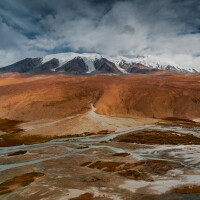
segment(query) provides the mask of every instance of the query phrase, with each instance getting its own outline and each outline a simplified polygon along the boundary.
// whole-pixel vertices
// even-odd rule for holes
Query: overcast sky
[[[26,57],[36,57],[54,53],[67,52],[93,52],[112,55],[154,55],[168,58],[180,65],[195,67],[200,67],[200,0],[120,0],[24,0],[0,0],[0,66],[5,66]]]

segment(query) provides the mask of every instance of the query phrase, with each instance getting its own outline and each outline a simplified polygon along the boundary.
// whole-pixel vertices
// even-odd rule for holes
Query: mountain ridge
[[[62,72],[70,74],[93,74],[106,73],[121,74],[144,73],[149,73],[160,70],[164,70],[176,72],[181,73],[196,73],[200,72],[200,71],[193,68],[182,67],[168,60],[153,56],[134,56],[130,57],[120,56],[110,56],[93,53],[74,53],[65,53],[53,54],[42,57],[31,58],[27,58],[7,66],[0,68],[0,73],[10,72],[29,73],[37,74],[39,73],[58,72]]]

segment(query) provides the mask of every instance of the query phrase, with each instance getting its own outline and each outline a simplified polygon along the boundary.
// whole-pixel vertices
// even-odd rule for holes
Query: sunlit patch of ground
[[[33,135],[40,135],[50,137],[69,136],[67,135],[73,136],[86,135],[90,133],[97,134],[103,130],[107,130],[108,132],[119,131],[125,131],[135,127],[141,127],[153,124],[159,120],[146,118],[145,119],[135,118],[131,118],[113,117],[104,115],[96,114],[95,109],[92,105],[91,110],[83,114],[75,115],[68,117],[56,120],[40,120],[32,122],[25,123],[20,126],[26,131],[26,134]]]

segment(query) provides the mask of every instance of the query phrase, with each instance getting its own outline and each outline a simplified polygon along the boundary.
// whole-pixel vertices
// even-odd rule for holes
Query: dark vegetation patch
[[[80,134],[74,135],[69,135],[67,136],[79,137],[88,136],[95,135],[99,135],[97,134],[101,135],[108,134],[112,133],[112,131],[106,130],[102,130],[95,133],[96,132],[85,132]]]
[[[169,117],[168,118],[164,118],[162,122],[161,120],[158,124],[160,125],[173,126],[180,126],[188,128],[193,127],[200,127],[200,123],[198,122],[193,121],[193,120],[181,118]]]
[[[4,134],[0,135],[0,147],[16,146],[26,144],[24,145],[29,145],[41,143],[47,142],[54,139],[68,138],[75,137],[80,137],[93,135],[102,134],[100,133],[90,133],[84,134],[86,133],[75,135],[57,136],[51,136],[33,135],[26,135],[21,133],[18,133],[14,134]],[[84,148],[88,148],[85,146],[81,146],[80,149]]]
[[[190,194],[199,193],[200,195],[200,185],[186,185],[188,186],[184,186],[173,189],[173,192],[180,194]]]
[[[55,138],[64,138],[79,137],[91,136],[96,135],[101,135],[113,133],[113,131],[105,130],[100,130],[102,131],[94,132],[84,132],[80,134],[71,134],[64,136],[59,136]]]
[[[105,179],[101,177],[102,178],[95,176],[88,176],[90,177],[86,177],[83,181],[85,182],[89,182],[88,183],[101,181],[105,182]]]
[[[146,161],[142,161],[134,163],[117,162],[109,161],[97,161],[92,163],[88,162],[82,164],[81,166],[86,166],[93,169],[97,169],[102,170],[108,172],[113,172],[125,177],[136,180],[140,180],[153,181],[153,180],[150,175],[157,175],[161,176],[166,174],[169,170],[181,168],[185,167],[179,163],[161,160],[144,160]]]
[[[24,154],[28,153],[27,152],[26,150],[21,150],[19,151],[13,152],[8,154],[8,156],[14,156]]]
[[[81,195],[78,197],[72,198],[69,200],[93,200],[94,198],[93,199],[94,195],[90,193],[86,193]]]
[[[200,102],[200,98],[192,98],[192,100],[195,104],[199,104]]]
[[[123,152],[125,153],[117,153],[113,154],[113,156],[120,157],[126,157],[130,155],[131,154],[127,153]]]
[[[184,118],[168,117],[166,118],[162,119],[168,121],[180,122],[191,123],[197,123],[192,120]]]
[[[125,170],[118,173],[120,175],[126,177],[130,179],[138,180],[153,181],[153,180],[147,173],[137,170],[131,169],[129,170]]]
[[[0,119],[0,130],[7,133],[18,133],[23,131],[23,129],[19,128],[19,124],[23,122],[21,121],[14,120],[4,119]]]
[[[23,132],[24,130],[18,127],[23,122],[21,121],[5,119],[0,119],[0,130],[4,132],[4,133],[0,135],[0,147],[13,146],[25,144],[33,144],[41,142],[47,141],[47,138],[41,137],[42,136],[24,135]]]
[[[94,195],[91,193],[86,193],[81,195],[78,197],[72,198],[69,200],[93,200],[94,198],[93,199]]]
[[[0,147],[16,146],[25,144],[26,145],[36,144],[41,143],[47,142],[54,139],[67,138],[76,137],[80,137],[93,135],[102,134],[107,134],[112,133],[107,130],[103,130],[96,133],[92,132],[85,132],[81,134],[74,135],[58,136],[52,136],[32,135],[27,135],[22,131],[25,131],[17,126],[21,123],[23,122],[19,121],[4,119],[0,119],[0,130],[1,130],[7,133],[3,134],[1,134],[0,137]]]
[[[86,146],[80,146],[76,148],[78,149],[85,149],[89,147],[90,146],[84,145]]]
[[[108,130],[100,130],[102,131],[98,131],[97,134],[108,134],[112,132]]]
[[[127,164],[126,168],[131,168],[133,165],[133,168],[137,169],[141,171],[144,171],[148,173],[161,176],[166,174],[169,170],[185,168],[184,167],[182,164],[176,162],[172,162],[163,160],[145,160],[135,163],[131,164]]]
[[[158,144],[163,145],[199,145],[200,143],[200,138],[197,137],[191,134],[184,134],[172,131],[168,131],[150,130],[142,130],[144,131],[135,132],[117,136],[117,137],[113,139],[113,141],[120,142],[132,143],[143,144],[147,144],[154,145]]]
[[[55,138],[53,137],[44,136],[36,135],[27,135],[19,133],[14,133],[16,134],[4,134],[0,136],[0,147],[14,146],[23,145],[23,144],[28,145],[40,143],[46,142],[51,140]]]
[[[28,185],[34,181],[35,181],[35,179],[39,178],[43,176],[44,176],[44,174],[39,172],[30,172],[32,173],[28,173],[20,176],[15,177],[4,182],[0,184],[0,195],[1,195],[12,192],[13,191],[19,188],[24,187]]]
[[[88,166],[89,168],[98,169],[103,169],[103,171],[112,172],[114,172],[119,171],[124,164],[123,162],[119,162],[105,161],[97,161],[93,163]]]

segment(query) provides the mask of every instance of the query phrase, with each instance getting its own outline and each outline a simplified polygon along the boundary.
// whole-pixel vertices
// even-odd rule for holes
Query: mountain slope
[[[189,67],[182,67],[168,60],[153,56],[141,56],[137,57],[133,56],[132,57],[116,56],[109,56],[97,54],[87,53],[80,54],[76,53],[62,53],[60,54],[54,54],[39,58],[28,58],[8,66],[0,68],[1,73],[9,72],[30,73],[34,74],[54,72],[64,72],[70,74],[78,74],[113,73],[117,74],[138,73],[150,73],[159,70],[164,70],[182,73],[195,73],[200,71]]]
[[[20,61],[6,67],[2,68],[0,68],[0,72],[13,72],[26,73],[31,71],[37,66],[41,63],[42,59],[43,58],[27,58],[25,59]]]
[[[135,117],[164,118],[168,117],[189,118],[200,118],[200,74],[179,74],[163,72],[158,72],[150,76],[143,74],[135,76],[110,76],[104,75],[98,76],[80,76],[78,77],[61,74],[55,74],[39,76],[34,76],[18,74],[14,74],[0,75],[0,118],[4,118],[27,121],[46,119],[58,119],[86,112],[91,109],[91,104],[94,104],[97,113],[113,116],[124,117]]]

